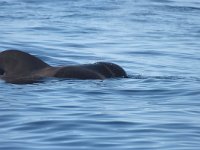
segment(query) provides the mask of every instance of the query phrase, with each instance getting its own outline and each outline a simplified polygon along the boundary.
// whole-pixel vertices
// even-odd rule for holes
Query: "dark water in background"
[[[60,0],[56,1],[50,0],[0,0],[0,50],[13,48],[23,50],[39,57],[52,65],[91,63],[98,61],[107,61],[114,62],[124,67],[132,78],[126,79],[112,79],[101,81],[60,80],[54,79],[41,83],[25,85],[13,85],[0,81],[0,150],[25,150],[84,149],[147,150],[200,150],[200,65],[200,0]]]

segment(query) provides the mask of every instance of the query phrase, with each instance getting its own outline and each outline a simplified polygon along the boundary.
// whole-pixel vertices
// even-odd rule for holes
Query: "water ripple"
[[[10,84],[0,81],[0,132],[1,136],[0,143],[0,149],[21,150],[63,150],[67,149],[74,150],[106,149],[125,150],[156,150],[199,150],[200,132],[199,108],[200,104],[199,99],[200,80],[199,53],[199,0],[186,1],[174,0],[100,0],[63,0],[57,1],[45,0],[41,1],[35,0],[1,0],[0,5],[0,51],[11,48],[23,50],[36,56],[54,66],[59,66],[107,61],[117,63],[127,71],[129,78],[108,79],[103,81],[89,80],[70,80],[51,78],[46,78],[35,84],[18,85]]]

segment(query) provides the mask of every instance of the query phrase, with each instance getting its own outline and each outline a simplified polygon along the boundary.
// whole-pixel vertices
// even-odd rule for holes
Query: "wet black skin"
[[[70,79],[98,79],[102,80],[108,78],[123,77],[127,77],[127,75],[125,71],[119,66],[117,64],[105,62],[99,62],[92,64],[73,65],[58,67],[54,67],[49,65],[38,58],[30,54],[17,50],[5,50],[7,51],[0,52],[0,78],[5,81],[9,83],[20,84],[32,83],[36,82],[42,78],[49,77],[65,78]]]

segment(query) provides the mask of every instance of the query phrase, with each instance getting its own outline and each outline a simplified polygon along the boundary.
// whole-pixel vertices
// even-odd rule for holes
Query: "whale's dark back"
[[[27,53],[21,51],[15,50],[7,50],[0,53],[0,73],[2,74],[5,72],[8,76],[11,75],[19,75],[28,74],[36,70],[42,69],[49,66],[49,65],[44,62],[36,57]]]
[[[24,52],[16,50],[7,50],[0,53],[0,78],[3,79],[8,82],[13,83],[33,83],[33,82],[45,77],[69,78],[80,79],[102,79],[118,77],[127,77],[127,75],[123,68],[117,65],[117,64],[105,62],[99,62],[92,64],[74,65],[70,66],[58,67],[54,67],[47,64],[38,58],[34,56]]]

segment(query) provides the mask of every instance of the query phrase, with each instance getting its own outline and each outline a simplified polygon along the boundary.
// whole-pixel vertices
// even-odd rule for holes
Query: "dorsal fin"
[[[38,70],[42,69],[49,66],[49,65],[44,62],[36,57],[27,53],[17,50],[7,50],[0,53],[0,69],[4,71],[6,75],[13,76],[17,75],[21,75],[25,74]]]

